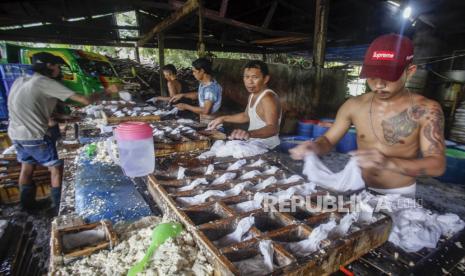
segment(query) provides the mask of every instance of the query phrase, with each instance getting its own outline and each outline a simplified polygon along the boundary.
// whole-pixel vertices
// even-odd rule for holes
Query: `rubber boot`
[[[51,190],[51,194],[52,204],[51,208],[52,213],[54,216],[58,215],[61,198],[61,187],[52,187]]]
[[[33,184],[22,184],[24,185],[20,185],[20,204],[23,209],[27,211],[31,211],[36,209],[36,199],[35,201],[36,193],[36,186]]]

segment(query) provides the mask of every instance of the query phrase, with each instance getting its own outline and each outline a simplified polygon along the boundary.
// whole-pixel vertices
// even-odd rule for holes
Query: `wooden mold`
[[[157,115],[139,116],[131,116],[117,117],[109,115],[110,114],[105,111],[101,111],[102,117],[105,124],[118,124],[124,122],[132,121],[145,122],[154,122],[159,121],[161,120],[161,116]]]
[[[67,263],[77,258],[90,255],[99,250],[104,249],[111,249],[116,245],[118,241],[116,233],[113,231],[111,222],[104,220],[90,224],[74,225],[62,227],[52,222],[51,245],[51,263],[56,264],[62,264]]]
[[[154,137],[155,151],[155,155],[158,157],[166,156],[170,155],[174,153],[182,153],[194,151],[201,151],[205,150],[209,148],[211,143],[209,137],[205,136],[194,130],[193,132],[189,132],[181,131],[175,135],[167,134],[161,139],[156,136]],[[151,126],[158,129],[167,127],[174,128],[178,127],[180,124],[175,121],[160,121],[162,122],[153,123]]]
[[[266,211],[264,203],[259,207],[241,211],[238,204],[253,199],[256,192],[267,192],[272,193],[305,183],[304,180],[295,178],[294,182],[284,183],[293,173],[271,159],[258,167],[250,167],[259,157],[246,158],[247,163],[239,169],[229,171],[225,170],[237,160],[232,158],[214,158],[208,161],[214,166],[214,171],[209,175],[205,175],[207,163],[185,161],[181,163],[185,166],[185,179],[177,180],[177,165],[158,168],[161,170],[149,176],[148,190],[164,214],[179,220],[193,236],[197,244],[214,266],[216,275],[242,275],[237,265],[241,261],[259,256],[259,243],[263,240],[271,240],[274,251],[273,256],[274,269],[271,275],[326,275],[338,270],[341,265],[346,265],[384,243],[388,238],[392,223],[389,217],[380,213],[375,213],[376,220],[369,224],[353,223],[346,236],[330,236],[322,242],[322,249],[303,257],[297,255],[288,248],[288,243],[304,240],[316,227],[333,219],[339,221],[344,214],[335,211],[327,212],[313,212],[303,208],[298,208],[289,212]],[[254,170],[258,170],[263,174],[248,179],[254,186],[248,186],[238,194],[226,196],[210,196],[205,201],[194,204],[186,204],[183,198],[195,196],[211,190],[228,191],[245,180],[237,179]],[[249,238],[236,243],[222,244],[222,238],[236,229],[240,220],[250,216],[254,217],[254,224],[248,233]],[[210,181],[227,172],[236,173],[236,177],[214,187]],[[254,188],[272,175],[279,181],[258,191]],[[199,178],[205,178],[209,184],[196,186],[192,189],[185,189],[186,185]],[[314,202],[316,195],[332,195],[327,190],[318,189],[308,197]],[[271,174],[263,175],[273,166],[279,168]]]

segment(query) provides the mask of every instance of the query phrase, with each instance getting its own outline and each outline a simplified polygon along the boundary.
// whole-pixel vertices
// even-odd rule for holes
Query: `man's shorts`
[[[46,167],[52,167],[62,165],[63,161],[59,159],[56,148],[55,143],[50,137],[44,135],[44,139],[40,140],[13,140],[14,145],[17,153],[17,158],[18,162],[30,164],[39,164]]]

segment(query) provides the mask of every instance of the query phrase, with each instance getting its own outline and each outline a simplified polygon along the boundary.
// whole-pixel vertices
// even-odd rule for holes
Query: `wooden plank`
[[[137,42],[137,46],[141,47],[154,37],[154,35],[168,29],[178,23],[184,18],[199,8],[199,0],[189,0],[185,3],[183,3],[182,7],[177,10],[164,20],[158,24],[151,30],[141,39]]]
[[[268,28],[272,18],[275,12],[278,5],[278,0],[274,0],[273,3],[270,8],[264,21],[262,25],[263,28]]]
[[[225,17],[227,10],[229,0],[222,0],[221,7],[220,5],[220,10],[219,14],[221,17]]]

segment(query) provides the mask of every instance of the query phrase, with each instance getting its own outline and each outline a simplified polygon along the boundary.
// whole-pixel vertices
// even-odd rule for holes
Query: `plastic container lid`
[[[153,137],[152,133],[152,129],[149,124],[142,122],[127,122],[119,124],[115,131],[116,133],[116,138],[119,140],[138,140],[145,139]]]
[[[300,120],[299,123],[304,124],[318,124],[319,122],[319,120]]]

